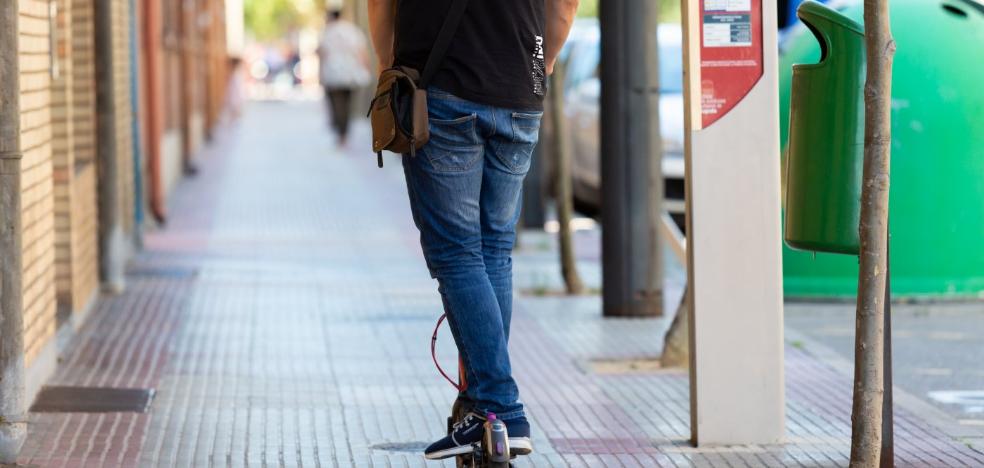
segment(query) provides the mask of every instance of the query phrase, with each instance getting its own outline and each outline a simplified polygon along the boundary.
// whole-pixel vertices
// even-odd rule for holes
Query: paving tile
[[[455,391],[432,370],[429,338],[442,306],[434,282],[426,272],[409,214],[399,164],[378,171],[370,154],[334,151],[327,143],[317,103],[252,103],[240,128],[222,131],[202,157],[199,176],[181,182],[171,199],[171,219],[166,227],[146,233],[145,247],[130,266],[126,293],[101,299],[87,322],[68,346],[51,384],[153,388],[158,392],[148,414],[33,414],[21,463],[38,466],[264,466],[387,467],[454,466],[452,461],[426,463],[418,453],[380,450],[379,444],[425,444],[441,435]],[[510,346],[515,373],[531,417],[536,454],[517,461],[517,466],[555,467],[750,466],[845,466],[849,455],[851,379],[795,347],[786,348],[788,438],[784,445],[713,448],[690,447],[688,381],[682,372],[595,374],[586,363],[590,360],[657,357],[666,319],[601,319],[599,298],[518,295]],[[945,435],[904,409],[896,410],[898,466],[983,466],[984,454]],[[556,288],[560,283],[550,236],[525,232],[515,261],[517,289]],[[585,278],[599,278],[597,238],[581,232],[577,235]],[[450,334],[445,329],[438,340],[438,358],[453,369],[456,357]],[[678,277],[668,277],[667,309],[679,296],[683,284]],[[366,137],[365,124],[355,126],[355,141]]]

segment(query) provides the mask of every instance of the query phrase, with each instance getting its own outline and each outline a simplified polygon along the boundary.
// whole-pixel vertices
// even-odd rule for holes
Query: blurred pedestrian
[[[341,146],[345,146],[348,133],[352,95],[356,90],[369,84],[370,80],[369,59],[366,38],[358,27],[341,17],[341,10],[333,7],[327,10],[326,22],[318,48],[320,63],[320,82],[324,89],[330,117],[331,124]]]
[[[224,108],[227,118],[232,122],[238,121],[242,114],[243,103],[245,99],[245,78],[242,71],[242,59],[237,56],[229,57],[228,64],[229,75],[225,99],[225,103]]]
[[[469,453],[485,432],[482,427],[491,413],[506,425],[513,455],[531,454],[530,426],[512,372],[508,344],[512,311],[512,281],[511,252],[515,242],[521,189],[537,141],[548,75],[572,26],[578,0],[557,0],[369,0],[370,27],[381,70],[395,65],[424,70],[449,11],[464,11],[458,27],[446,29],[454,33],[440,62],[432,62],[433,77],[426,91],[430,140],[413,155],[405,154],[402,159],[413,217],[431,276],[437,279],[444,309],[461,358],[467,384],[460,392],[457,403],[468,409],[466,415],[454,424],[451,432],[425,449],[425,458],[438,459]]]

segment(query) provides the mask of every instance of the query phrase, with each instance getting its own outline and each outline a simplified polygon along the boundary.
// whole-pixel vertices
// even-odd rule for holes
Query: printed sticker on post
[[[748,47],[752,45],[751,14],[715,14],[705,13],[703,20],[703,39],[704,47]]]
[[[705,0],[704,5],[704,11],[707,12],[751,12],[751,0]]]

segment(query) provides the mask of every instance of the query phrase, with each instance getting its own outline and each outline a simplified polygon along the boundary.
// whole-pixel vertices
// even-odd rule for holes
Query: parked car
[[[600,207],[600,187],[601,183],[600,164],[601,153],[600,144],[600,28],[597,19],[578,19],[559,58],[567,66],[564,87],[566,117],[571,128],[573,159],[572,169],[575,204],[579,211],[593,215],[598,214]],[[684,130],[682,40],[682,32],[679,24],[662,24],[658,27],[660,86],[660,124],[663,147],[662,168],[665,180],[665,192],[664,207],[682,227],[685,208],[684,157]],[[795,29],[799,23],[795,16],[795,9],[804,0],[782,0],[779,10],[781,33]],[[546,175],[552,174],[548,161]]]
[[[601,184],[600,161],[601,156],[600,139],[600,29],[597,19],[579,19],[575,24],[569,39],[560,57],[565,66],[566,74],[564,84],[565,115],[572,141],[572,171],[575,205],[579,212],[589,215],[597,215],[600,210],[600,188]],[[663,23],[658,29],[660,82],[660,125],[664,151],[662,165],[666,189],[665,207],[682,226],[684,210],[684,172],[683,143],[684,139],[682,85],[682,37],[680,25]],[[545,185],[552,186],[552,164],[547,157],[543,176],[550,178]],[[551,130],[547,124],[543,141],[549,146]]]

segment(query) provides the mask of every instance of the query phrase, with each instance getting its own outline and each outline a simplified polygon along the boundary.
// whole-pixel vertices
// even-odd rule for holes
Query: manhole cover
[[[145,413],[148,409],[155,393],[153,389],[92,387],[52,386],[44,386],[31,409],[32,412],[45,413],[101,413],[128,412]]]
[[[430,443],[426,442],[396,442],[394,443],[382,443],[371,446],[372,449],[393,452],[403,452],[422,453]]]
[[[127,273],[132,276],[143,277],[155,277],[181,279],[195,277],[198,273],[198,269],[194,268],[175,266],[146,266],[128,269]]]
[[[655,358],[647,357],[643,358],[594,359],[588,362],[589,370],[596,374],[610,375],[644,373],[651,373],[663,370],[662,369],[660,358]]]

